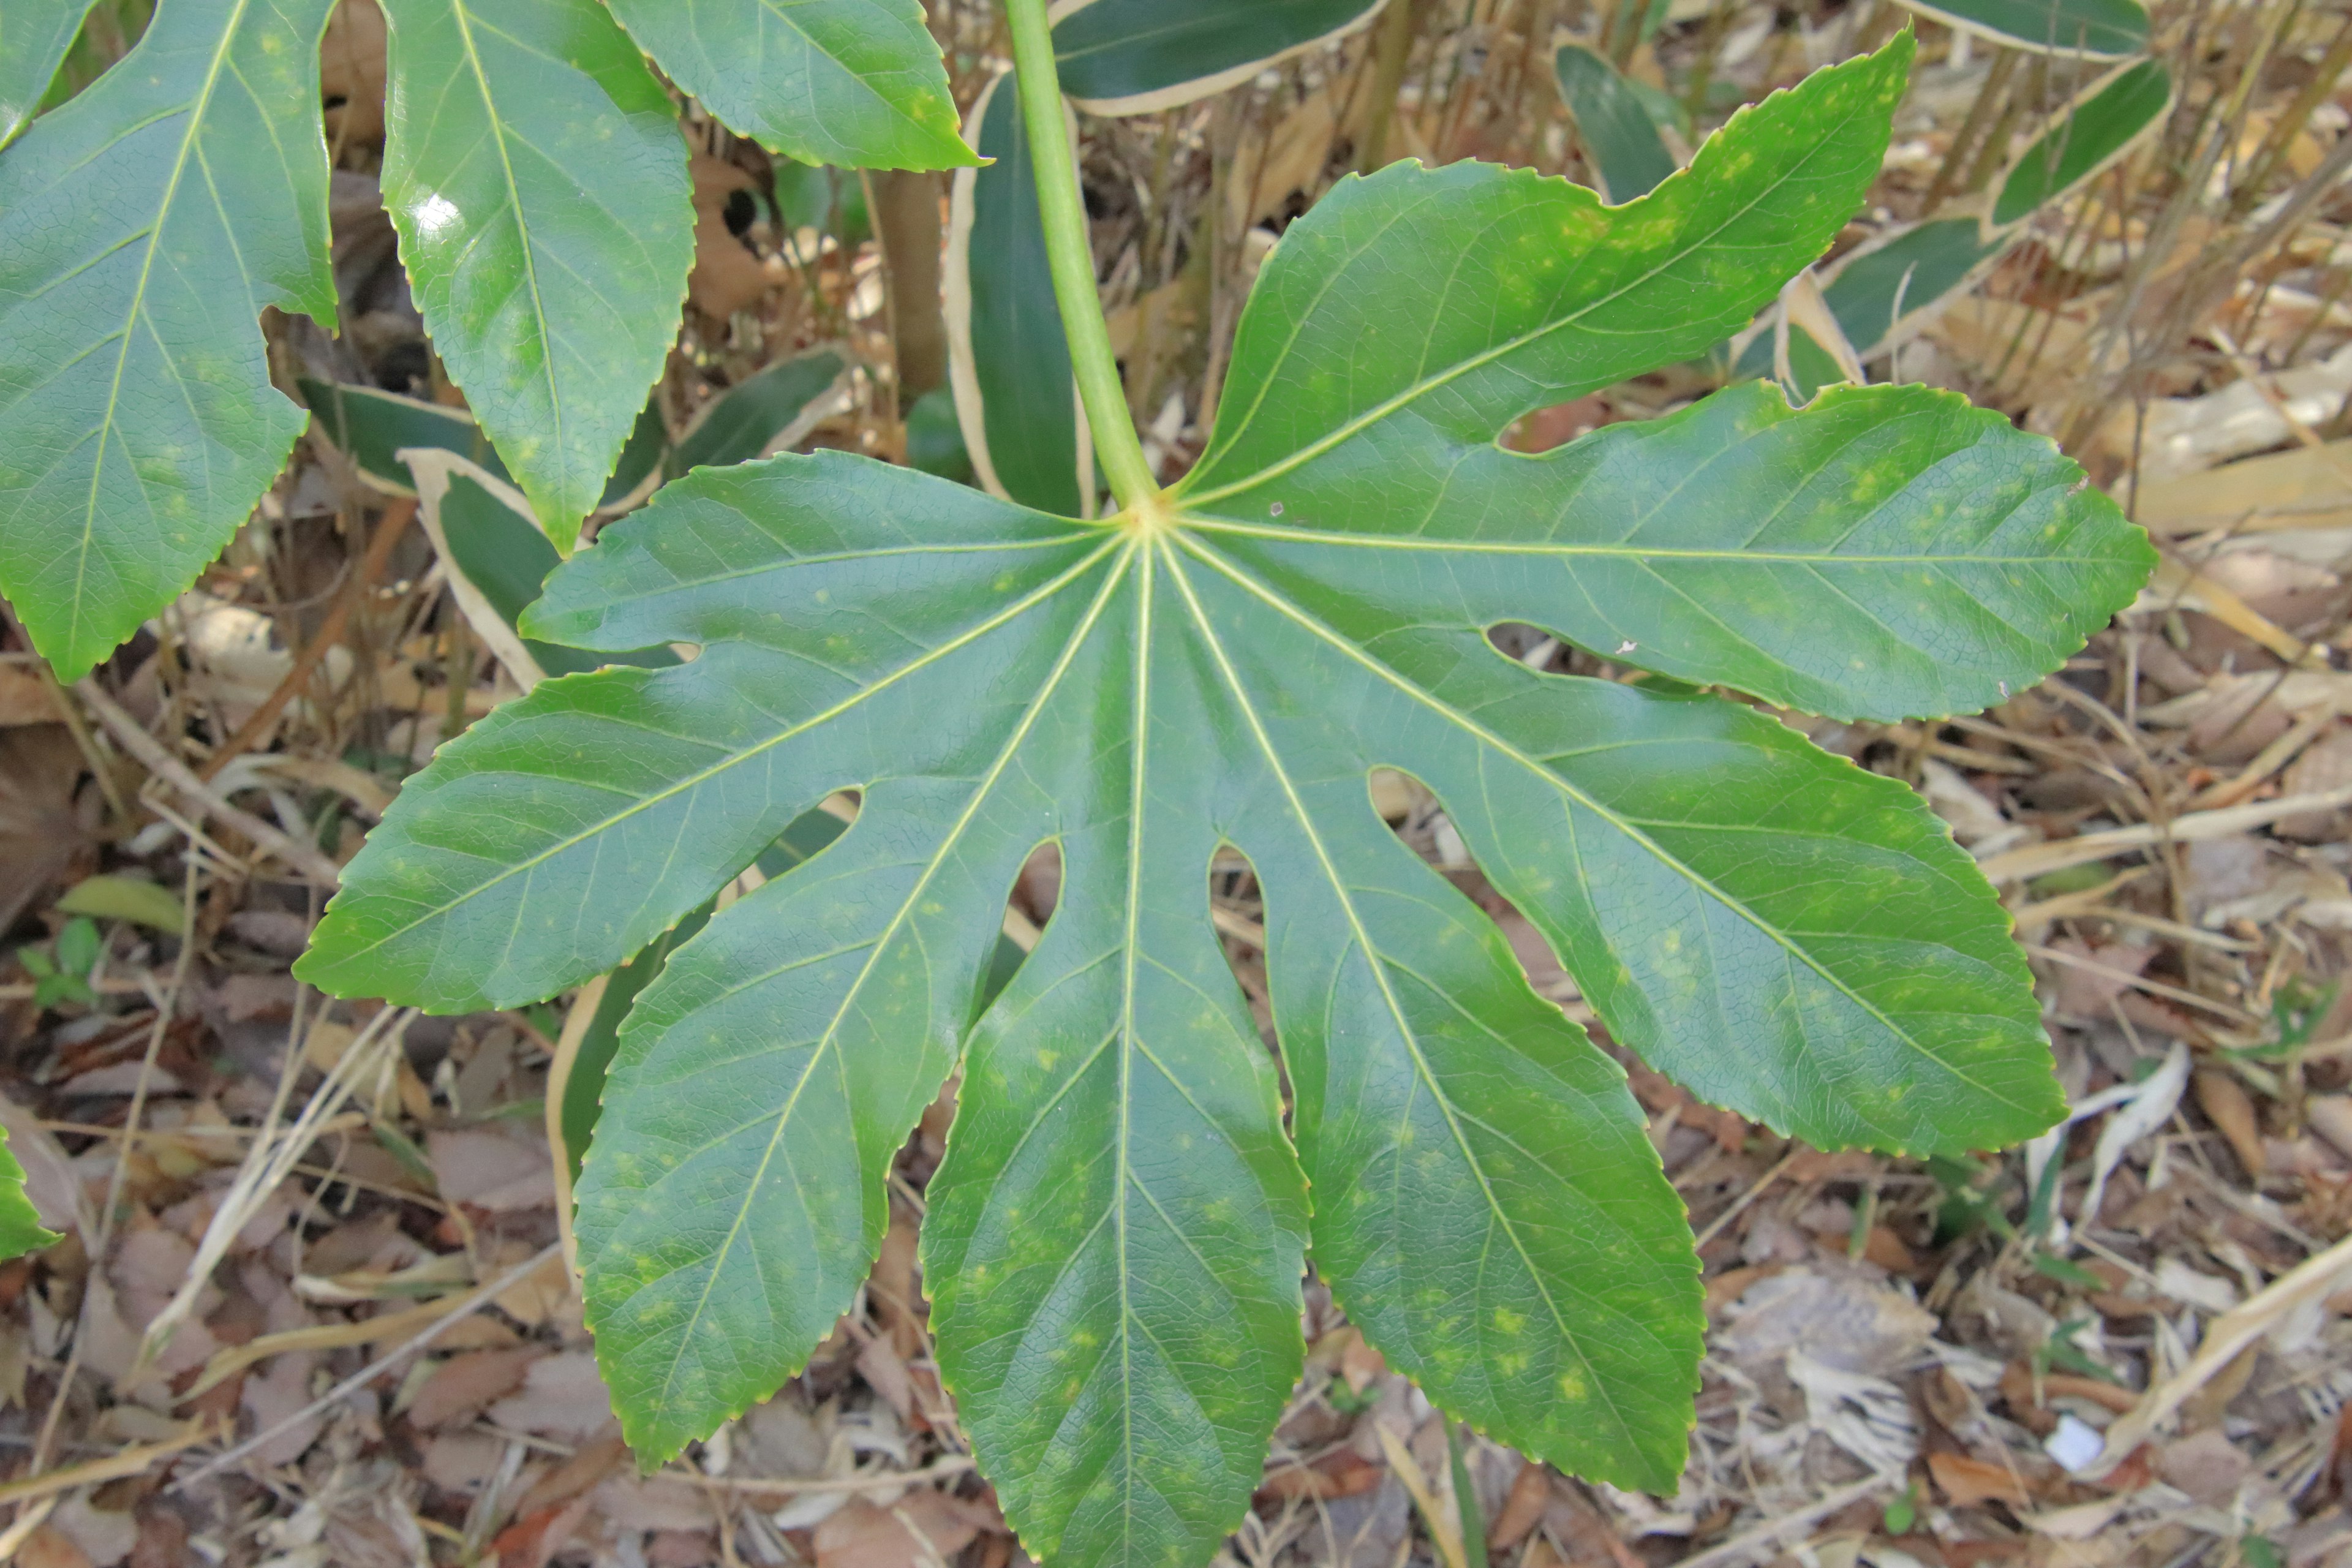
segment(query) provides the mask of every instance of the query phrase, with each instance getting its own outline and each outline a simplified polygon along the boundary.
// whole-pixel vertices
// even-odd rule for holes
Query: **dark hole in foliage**
[[[750,191],[739,189],[729,194],[722,216],[730,232],[739,238],[747,234],[759,214],[759,204]]]

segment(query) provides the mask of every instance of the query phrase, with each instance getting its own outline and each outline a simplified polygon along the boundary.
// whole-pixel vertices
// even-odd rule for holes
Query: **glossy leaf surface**
[[[2140,53],[2148,47],[2149,17],[2140,0],[1902,0],[1909,10],[2007,46],[2041,53],[2116,58]]]
[[[1608,201],[1619,205],[1648,193],[1678,166],[1632,83],[1605,58],[1581,45],[1562,45],[1555,56],[1555,75],[1580,140]]]
[[[0,146],[5,146],[34,115],[95,0],[16,0],[0,18]]]
[[[2063,1110],[2027,974],[1994,894],[1918,799],[1741,705],[1528,671],[1487,642],[1497,622],[1532,621],[1662,672],[1850,712],[1895,713],[2039,678],[2146,575],[2146,542],[2042,441],[1920,387],[1846,391],[1800,412],[1757,386],[1528,459],[1493,443],[1527,409],[1705,348],[1826,247],[1875,174],[1908,40],[1734,118],[1686,171],[1618,210],[1558,180],[1406,164],[1348,184],[1289,228],[1244,309],[1215,446],[1162,517],[1077,522],[836,452],[690,474],[555,573],[522,629],[593,650],[691,643],[693,662],[550,680],[444,748],[355,859],[299,973],[318,984],[457,1011],[542,996],[639,952],[833,791],[860,791],[857,822],[813,860],[731,904],[674,952],[625,1022],[578,1195],[590,1323],[630,1442],[657,1458],[771,1392],[832,1331],[884,1234],[889,1159],[952,1068],[962,1087],[922,1234],[940,1363],[976,1454],[1026,1546],[1049,1563],[1202,1563],[1240,1516],[1297,1372],[1305,1256],[1392,1365],[1501,1442],[1614,1483],[1670,1489],[1683,1464],[1702,1321],[1689,1230],[1618,1068],[1528,984],[1498,931],[1380,820],[1369,780],[1384,764],[1428,784],[1500,892],[1542,930],[1615,1036],[1716,1100],[1825,1145],[1959,1151],[2038,1132]],[[1294,1119],[1208,918],[1211,860],[1230,844],[1264,884],[1272,1011]],[[992,1005],[986,961],[1013,879],[1041,843],[1060,847],[1062,891],[1042,941]]]
[[[319,120],[317,49],[329,0],[164,0],[138,46],[97,84],[38,120],[0,156],[0,586],[61,679],[76,679],[184,589],[251,512],[302,428],[303,414],[271,387],[257,315],[265,304],[335,322],[335,293],[327,269],[326,153]],[[242,266],[223,272],[221,256],[236,255]]]
[[[2158,60],[2143,60],[2119,68],[2092,87],[2043,132],[2012,166],[1995,199],[1990,220],[1999,227],[2013,224],[2095,176],[2160,124],[2174,101],[2169,70]]]
[[[732,128],[755,138],[772,151],[807,163],[890,169],[937,170],[971,164],[973,155],[958,137],[956,115],[939,47],[926,26],[919,0],[612,0],[614,12],[667,73]]]
[[[597,505],[676,335],[693,243],[686,153],[671,102],[627,37],[595,0],[389,0],[390,68],[383,191],[417,304],[438,353],[559,548],[568,551],[585,515]]]
[[[951,390],[967,454],[984,489],[1042,510],[1076,517],[1092,509],[1092,450],[1072,376],[1067,341],[1055,298],[1039,215],[1030,145],[1017,98],[1017,75],[1008,70],[985,89],[971,112],[967,135],[991,163],[955,176],[943,282]]]
[[[1379,13],[1385,0],[1188,0],[1179,6],[1159,0],[1065,0],[1052,8],[1056,72],[1065,94],[1091,112],[1111,116],[1151,112],[1192,101],[1249,80],[1281,60],[1357,29]]]

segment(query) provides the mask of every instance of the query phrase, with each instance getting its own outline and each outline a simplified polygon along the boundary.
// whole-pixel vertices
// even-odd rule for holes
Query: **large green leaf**
[[[1057,75],[1066,94],[1090,112],[1108,115],[1139,114],[1175,107],[1243,83],[1285,59],[1365,26],[1386,0],[1190,0],[1174,6],[1162,0],[1064,0],[1054,7],[1052,34]]]
[[[550,1127],[558,1157],[564,1163],[567,1181],[575,1182],[602,1110],[603,1093],[609,1067],[619,1047],[619,1031],[640,992],[661,973],[670,951],[697,933],[709,920],[713,906],[706,904],[689,914],[608,977],[594,997],[593,1013],[585,1021],[579,1038],[559,1056],[560,1075],[551,1067],[549,1093],[556,1107]],[[764,877],[774,878],[806,861],[839,837],[845,824],[821,807],[800,816],[753,863]]]
[[[95,0],[16,0],[0,17],[0,146],[4,146],[31,120]]]
[[[37,120],[0,160],[0,587],[61,678],[76,679],[184,589],[251,512],[302,428],[302,413],[272,389],[257,315],[265,304],[335,321],[335,294],[327,268],[326,154],[318,115],[317,47],[330,0],[164,0],[141,43],[90,89]]]
[[[1287,489],[1299,527],[1193,520],[1228,586],[1284,615],[1261,638],[1312,669],[1360,647],[1379,731],[1440,796],[1495,883],[1559,945],[1614,1036],[1704,1094],[1815,1143],[1927,1151],[1997,1145],[2024,1135],[2055,1111],[2036,1011],[2000,910],[1947,837],[1899,787],[1820,755],[1777,725],[1738,710],[1587,685],[1543,700],[1497,660],[1475,658],[1478,627],[1528,621],[1622,660],[1696,681],[1719,681],[1819,711],[1953,711],[2056,663],[2125,600],[2153,563],[2144,541],[2080,490],[2080,469],[1993,414],[1919,386],[1832,391],[1799,416],[1768,385],[1750,383],[1670,419],[1614,427],[1533,460],[1488,447],[1446,456],[1451,482],[1411,488],[1410,474],[1436,455],[1406,450],[1387,458],[1382,491]],[[1410,532],[1358,532],[1313,522],[1346,507],[1359,523],[1427,520]]]
[[[552,679],[446,746],[356,858],[299,972],[320,986],[456,1011],[541,997],[625,959],[705,900],[796,816],[839,789],[861,793],[856,823],[813,860],[733,903],[673,952],[625,1024],[578,1195],[589,1322],[629,1441],[655,1458],[768,1394],[830,1332],[883,1236],[891,1154],[959,1060],[959,1110],[922,1233],[940,1363],[978,1458],[1024,1542],[1050,1563],[1202,1563],[1242,1512],[1297,1370],[1301,1247],[1374,1344],[1449,1410],[1526,1452],[1620,1484],[1670,1489],[1683,1463],[1702,1326],[1690,1234],[1619,1071],[1520,972],[1497,931],[1381,822],[1370,775],[1401,766],[1429,784],[1501,893],[1542,930],[1614,1035],[1713,1099],[1822,1144],[1957,1152],[2035,1133],[2063,1110],[2026,973],[1992,892],[1917,798],[1737,703],[1527,671],[1487,641],[1498,622],[1533,622],[1661,672],[1843,712],[1907,713],[2038,679],[2145,576],[2146,542],[2042,441],[1925,388],[1851,389],[1800,412],[1757,386],[1532,459],[1499,451],[1496,433],[1528,409],[1706,348],[1824,249],[1869,186],[1910,52],[1907,38],[1733,119],[1688,168],[1623,208],[1532,175],[1401,164],[1340,190],[1291,226],[1244,308],[1215,444],[1194,481],[1105,522],[1073,521],[837,452],[690,474],[555,573],[522,628],[594,651],[690,643],[692,662]],[[1266,971],[1294,1124],[1210,923],[1210,866],[1222,845],[1248,857],[1267,899]],[[1060,847],[1063,892],[1042,942],[992,1006],[983,976],[1009,887],[1042,843]]]
[[[961,140],[940,48],[926,27],[919,0],[612,0],[614,12],[669,75],[729,124],[777,153],[808,163],[891,169],[936,170],[971,164],[974,156]]]
[[[387,0],[391,62],[383,188],[414,292],[437,351],[560,549],[569,550],[583,518],[597,504],[675,337],[693,248],[686,153],[671,102],[629,39],[595,0]]]
[[[955,175],[943,279],[944,312],[949,335],[950,386],[967,452],[983,489],[1040,510],[1074,517],[1092,511],[1092,446],[1072,377],[1067,341],[1054,295],[1038,208],[1035,179],[1013,71],[1006,71],[985,88],[971,111],[966,133],[990,163]]]

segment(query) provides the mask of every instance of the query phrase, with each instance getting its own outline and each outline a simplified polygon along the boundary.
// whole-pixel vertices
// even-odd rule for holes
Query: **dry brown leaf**
[[[2338,531],[2352,527],[2352,439],[2316,448],[2298,446],[2290,450],[2246,458],[2199,472],[2152,481],[2144,475],[2137,489],[2134,519],[2159,537],[2179,537],[2222,530],[2240,532],[2292,530]]]
[[[61,718],[48,685],[29,664],[0,659],[0,727],[58,723]]]
[[[2206,1506],[2225,1507],[2252,1468],[2252,1461],[2217,1427],[2165,1445],[2157,1452],[2156,1471],[2161,1479]]]
[[[2194,1395],[2212,1394],[2225,1373],[2234,1373],[2237,1361],[2245,1360],[2244,1375],[2249,1375],[2262,1339],[2301,1307],[2324,1300],[2352,1268],[2352,1237],[2346,1238],[2289,1270],[2234,1310],[2211,1321],[2189,1363],[2151,1387],[2131,1412],[2110,1426],[2101,1457],[2084,1475],[2094,1479],[2119,1467],[2174,1409],[2183,1409]],[[2208,1405],[2207,1415],[2217,1415],[2226,1401]]]
[[[1237,151],[1224,188],[1230,232],[1238,234],[1280,210],[1294,193],[1305,190],[1313,195],[1339,136],[1359,127],[1368,116],[1370,94],[1357,91],[1354,104],[1346,103],[1348,85],[1344,80],[1309,94],[1265,132],[1250,134]]]
[[[54,1523],[44,1522],[32,1531],[16,1552],[14,1561],[21,1568],[94,1568],[90,1559],[72,1538]]]
[[[2216,1068],[2197,1070],[2192,1082],[2200,1107],[2231,1146],[2244,1173],[2256,1179],[2266,1172],[2268,1161],[2254,1107],[2248,1094],[2231,1075]]]
[[[1258,1492],[1267,1498],[1330,1500],[1361,1495],[1376,1489],[1389,1471],[1344,1449],[1317,1460],[1313,1465],[1286,1464],[1269,1469]]]
[[[509,1440],[477,1429],[437,1433],[421,1447],[421,1468],[427,1480],[444,1490],[463,1493],[477,1491],[495,1473]]]
[[[1199,321],[1200,291],[1189,278],[1181,277],[1144,293],[1133,302],[1106,312],[1106,326],[1115,357],[1128,358],[1139,342],[1164,345],[1183,341]]]
[[[750,189],[754,183],[749,174],[730,163],[698,153],[689,163],[693,184],[695,259],[688,282],[688,300],[698,310],[719,321],[756,303],[772,280],[762,262],[728,226],[724,214],[733,193]]]
[[[818,1524],[813,1536],[817,1568],[930,1568],[951,1560],[985,1528],[1002,1528],[991,1510],[933,1489],[917,1490],[886,1510],[861,1498],[851,1500]]]
[[[920,1298],[917,1281],[918,1231],[912,1216],[894,1204],[886,1233],[869,1277],[869,1292],[884,1322],[888,1323],[893,1344],[903,1359],[919,1355],[924,1338],[919,1316]]]
[[[26,908],[65,871],[89,839],[89,827],[75,806],[75,787],[86,763],[65,724],[34,724],[0,730],[0,931],[14,925]]]
[[[534,1327],[546,1321],[572,1294],[573,1280],[561,1256],[551,1256],[542,1266],[495,1297],[497,1308],[521,1323]],[[521,1240],[509,1240],[495,1249],[491,1271],[510,1269],[524,1261],[533,1250]]]
[[[2287,416],[2307,427],[2322,426],[2343,406],[2347,390],[2352,390],[2352,345],[2346,345],[2326,360],[2263,376],[2262,385],[2245,378],[2203,396],[2156,400],[2147,406],[2139,432],[2138,451],[2142,483],[2169,480],[2287,441],[2294,433]],[[2132,411],[2127,406],[2120,411],[2122,450],[2130,450]]]
[[[602,1435],[578,1447],[573,1454],[534,1483],[517,1506],[517,1514],[525,1516],[556,1507],[594,1488],[614,1470],[629,1453],[616,1423],[608,1422]]]
[[[406,1412],[411,1422],[421,1428],[437,1427],[481,1410],[521,1386],[533,1363],[546,1354],[540,1347],[525,1347],[460,1353],[442,1363],[420,1385]]]
[[[1745,1366],[1777,1366],[1789,1351],[1799,1350],[1823,1364],[1845,1372],[1885,1373],[1901,1366],[1925,1344],[1938,1326],[1937,1318],[1897,1292],[1875,1281],[1864,1270],[1840,1266],[1789,1269],[1757,1281],[1730,1308],[1715,1348]]]
[[[2053,950],[2074,955],[2081,963],[2055,964],[2051,971],[2052,990],[2060,1014],[2080,1019],[2105,1017],[2111,1003],[2121,996],[2157,955],[2156,946],[2121,942],[2098,946],[2071,935],[2049,943]]]
[[[232,726],[240,724],[272,694],[294,664],[295,654],[280,641],[278,623],[260,612],[195,588],[182,595],[171,610],[180,628],[192,668],[189,674],[190,689],[204,701],[213,704]],[[331,648],[322,665],[328,687],[339,689],[352,674],[352,659],[348,648]]]
[[[1979,297],[1963,300],[1945,309],[1922,334],[1981,377],[2006,367],[1999,387],[2003,397],[2030,406],[2053,403],[2066,396],[2078,384],[2092,359],[2091,343],[2096,313],[2079,303],[2057,314],[2014,300]]]
[[[2338,724],[2309,746],[2281,773],[2281,793],[2287,795],[2317,794],[2352,785],[2352,729]],[[2322,844],[2338,841],[2345,837],[2347,815],[2343,810],[2296,813],[2279,819],[2272,829],[2277,836],[2306,843]]]
[[[1966,1507],[1988,1501],[2000,1501],[2022,1507],[2030,1499],[2018,1476],[2008,1467],[1950,1452],[1938,1452],[1928,1455],[1927,1464],[1937,1488],[1951,1507]]]
[[[69,1536],[95,1568],[113,1568],[127,1559],[139,1542],[139,1525],[127,1509],[100,1508],[94,1499],[111,1492],[83,1490],[68,1496],[52,1513],[47,1524]]]
[[[608,1475],[585,1496],[592,1512],[614,1526],[629,1531],[698,1530],[711,1522],[711,1502],[707,1493],[689,1478],[674,1473],[659,1473],[640,1478],[631,1467],[625,1466]]]
[[[554,1180],[551,1162],[542,1131],[510,1121],[494,1127],[428,1133],[425,1152],[442,1196],[448,1201],[467,1203],[496,1213],[551,1205],[554,1200]]]
[[[908,1364],[887,1335],[866,1333],[861,1337],[855,1364],[863,1379],[904,1422],[912,1420],[916,1408],[911,1374]]]
[[[499,1533],[492,1544],[499,1568],[544,1568],[556,1552],[567,1545],[595,1503],[592,1494],[525,1515]]]
[[[1489,1528],[1488,1540],[1489,1552],[1506,1552],[1517,1545],[1539,1524],[1550,1501],[1551,1491],[1548,1469],[1541,1464],[1524,1462],[1513,1481],[1504,1504]]]
[[[1507,910],[1494,917],[1536,992],[1554,1001],[1570,1000],[1581,994],[1559,962],[1546,938],[1523,916],[1513,910]]]
[[[311,1403],[310,1375],[317,1357],[308,1352],[278,1356],[258,1373],[247,1376],[239,1388],[238,1404],[254,1432],[270,1429],[304,1408]],[[255,1450],[250,1457],[261,1466],[289,1464],[306,1453],[323,1426],[323,1415],[315,1414],[286,1429]]]
[[[1866,1234],[1862,1255],[1863,1259],[1896,1275],[1909,1275],[1919,1267],[1918,1258],[1897,1233],[1885,1225],[1873,1225]]]
[[[2305,1104],[2305,1116],[2309,1127],[2340,1153],[2352,1157],[2352,1095],[2330,1094],[2311,1097]]]
[[[815,1478],[825,1474],[835,1447],[830,1409],[822,1408],[814,1415],[803,1410],[788,1390],[751,1409],[741,1420],[740,1429],[750,1437],[750,1450],[737,1449],[748,1465],[747,1473],[782,1479]]]
[[[582,1440],[601,1433],[612,1421],[611,1403],[592,1352],[577,1351],[549,1355],[530,1363],[517,1392],[490,1406],[489,1418],[500,1427],[564,1439]]]

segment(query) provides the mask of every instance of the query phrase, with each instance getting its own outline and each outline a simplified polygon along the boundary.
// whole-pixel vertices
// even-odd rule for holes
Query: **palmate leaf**
[[[322,987],[455,1010],[530,1000],[612,967],[697,907],[799,814],[839,789],[859,793],[857,821],[823,854],[725,909],[674,952],[626,1020],[578,1194],[589,1320],[629,1441],[655,1459],[771,1392],[833,1328],[883,1236],[889,1158],[952,1068],[963,1078],[922,1236],[940,1366],[983,1468],[1031,1551],[1052,1563],[1201,1563],[1244,1510],[1303,1353],[1297,1323],[1305,1255],[1391,1364],[1498,1439],[1589,1476],[1666,1489],[1682,1468],[1702,1327],[1692,1239],[1618,1068],[1528,984],[1494,926],[1381,824],[1369,799],[1374,767],[1405,767],[1431,785],[1499,890],[1545,932],[1614,1035],[1706,1096],[1822,1144],[1947,1151],[2011,1142],[2063,1110],[2024,968],[1990,891],[1915,795],[1722,699],[1528,672],[1486,641],[1497,622],[1530,622],[1661,673],[1842,714],[1924,714],[2038,679],[2137,587],[2146,542],[2045,443],[1926,388],[1848,390],[1799,413],[1756,386],[1528,459],[1494,446],[1517,415],[1719,342],[1826,247],[1876,173],[1909,39],[1743,111],[1649,196],[1614,210],[1563,182],[1468,164],[1343,181],[1267,258],[1238,328],[1228,394],[1202,468],[1153,507],[1082,523],[835,452],[688,475],[553,574],[522,629],[593,651],[695,644],[690,663],[551,679],[443,749],[355,859],[299,973]],[[1230,844],[1265,885],[1272,1003],[1291,1115],[1208,920],[1211,858]],[[982,980],[1008,888],[1042,842],[1062,852],[1061,900],[1037,947],[992,1005]]]
[[[272,389],[257,316],[267,304],[334,323],[336,298],[326,263],[326,153],[318,113],[318,44],[330,0],[163,0],[137,47],[88,89],[36,121],[0,157],[0,585],[39,649],[64,680],[75,680],[183,590],[251,512],[302,428],[302,413]]]
[[[383,191],[416,301],[437,351],[559,549],[568,550],[600,496],[673,342],[693,250],[686,152],[671,101],[629,38],[596,0],[387,0],[390,68]]]

